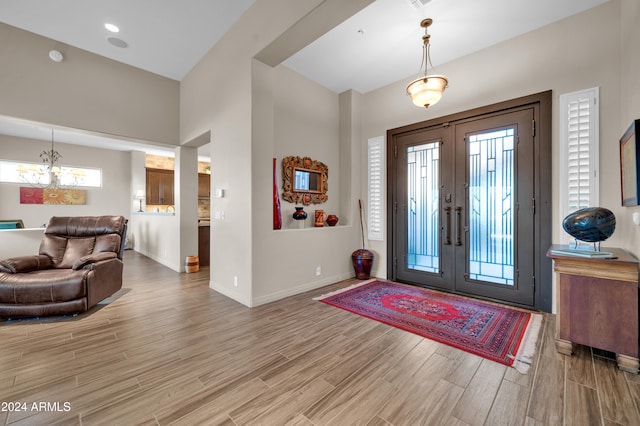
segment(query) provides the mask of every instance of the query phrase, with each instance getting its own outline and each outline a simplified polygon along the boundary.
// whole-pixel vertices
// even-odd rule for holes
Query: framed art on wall
[[[638,172],[640,165],[640,153],[638,145],[638,139],[640,136],[640,119],[634,121],[624,134],[620,140],[620,155],[621,177],[621,197],[623,206],[635,206],[639,205],[640,197],[640,176]]]

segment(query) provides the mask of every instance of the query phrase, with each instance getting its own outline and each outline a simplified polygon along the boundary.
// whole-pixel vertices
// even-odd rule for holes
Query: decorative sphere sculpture
[[[615,229],[616,221],[615,215],[610,210],[599,207],[590,207],[581,209],[566,216],[563,221],[562,225],[565,231],[577,240],[588,242],[599,242],[608,239],[613,233]]]

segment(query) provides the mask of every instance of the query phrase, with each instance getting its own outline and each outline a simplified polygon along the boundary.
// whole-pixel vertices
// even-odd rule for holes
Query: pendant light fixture
[[[84,171],[74,168],[59,166],[59,160],[63,157],[54,147],[54,131],[52,128],[51,133],[51,149],[42,151],[40,155],[42,162],[40,166],[33,164],[28,167],[24,165],[19,165],[16,170],[20,179],[26,183],[33,187],[52,189],[58,189],[63,186],[69,188],[73,187],[82,182],[85,176]]]
[[[427,108],[435,104],[441,99],[442,95],[448,84],[448,78],[443,75],[426,75],[430,64],[432,68],[430,57],[430,36],[428,33],[428,28],[433,22],[431,18],[427,18],[421,21],[420,26],[425,29],[425,33],[423,37],[423,57],[424,75],[416,79],[407,85],[406,90],[415,105],[421,107]]]

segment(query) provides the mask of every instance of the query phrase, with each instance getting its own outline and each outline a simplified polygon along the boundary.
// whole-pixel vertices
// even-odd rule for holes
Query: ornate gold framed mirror
[[[328,177],[328,167],[323,163],[307,157],[288,156],[283,159],[283,191],[282,198],[287,201],[294,203],[300,203],[304,205],[323,203],[327,201]]]

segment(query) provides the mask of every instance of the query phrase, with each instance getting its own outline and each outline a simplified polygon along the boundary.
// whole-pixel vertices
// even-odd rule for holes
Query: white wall
[[[86,188],[87,194],[87,205],[46,205],[20,204],[19,192],[20,184],[0,183],[0,218],[18,218],[22,219],[26,227],[39,227],[47,222],[51,216],[121,215],[130,218],[133,205],[129,190],[129,183],[131,178],[130,161],[130,154],[126,152],[107,150],[60,143],[56,143],[55,147],[63,156],[59,163],[63,165],[98,168],[102,169],[103,188]],[[50,142],[39,141],[4,135],[0,135],[0,158],[8,160],[38,162],[40,153],[51,148]]]
[[[20,229],[8,230],[4,229],[0,230],[0,259],[5,259],[13,257],[33,255],[38,254],[40,245],[44,235],[44,228],[26,228],[24,229]]]
[[[157,214],[133,213],[130,227],[133,240],[133,249],[178,272],[184,271],[184,257],[181,256],[180,245],[180,232],[179,217],[175,215]]]

